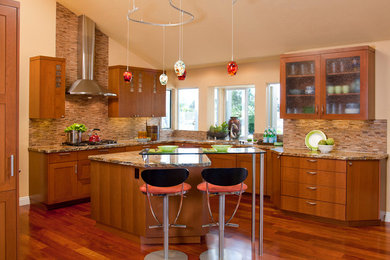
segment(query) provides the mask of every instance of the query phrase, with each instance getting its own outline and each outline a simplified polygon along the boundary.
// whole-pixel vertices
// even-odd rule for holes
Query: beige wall
[[[273,59],[243,64],[238,63],[239,69],[235,76],[229,76],[227,73],[226,65],[205,68],[193,69],[189,68],[187,71],[187,78],[183,81],[175,80],[173,84],[174,84],[176,88],[193,87],[199,88],[199,130],[206,131],[213,122],[213,98],[213,87],[241,85],[255,85],[255,97],[256,101],[255,112],[255,132],[262,132],[266,126],[266,87],[268,83],[275,83],[279,82],[279,58],[273,58]]]
[[[19,166],[21,170],[20,179],[20,197],[28,196],[28,153],[29,117],[29,57],[40,55],[51,56],[55,56],[56,11],[56,2],[52,0],[20,0],[20,86],[19,97],[20,101],[19,114],[19,148],[20,162]]]
[[[127,52],[125,47],[116,41],[111,38],[109,38],[109,66],[118,65],[127,65],[127,63],[126,58],[127,58],[126,54]],[[144,60],[130,51],[129,54],[129,65],[132,66],[151,68],[155,68],[155,67]]]

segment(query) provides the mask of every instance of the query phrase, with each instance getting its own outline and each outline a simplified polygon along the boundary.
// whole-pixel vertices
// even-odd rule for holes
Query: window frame
[[[172,129],[172,91],[173,93],[172,89],[166,89],[166,92],[169,92],[169,102],[170,100],[169,109],[169,127],[162,127],[162,129]],[[167,117],[168,113],[166,110],[166,116],[161,118],[161,120],[166,117]],[[161,124],[162,126],[162,123]]]
[[[273,117],[275,116],[273,112],[272,105],[273,107],[273,91],[270,89],[275,85],[279,85],[280,88],[281,84],[279,82],[275,82],[273,83],[267,83],[266,89],[266,93],[267,111],[267,121],[266,121],[268,129],[269,128],[275,128],[273,129],[277,130],[277,123],[278,119]],[[280,101],[281,103],[280,96],[279,97],[279,114],[280,116]],[[282,128],[282,133],[277,133],[279,134],[283,134],[283,126]],[[280,118],[280,117],[278,118],[282,120],[284,120]]]

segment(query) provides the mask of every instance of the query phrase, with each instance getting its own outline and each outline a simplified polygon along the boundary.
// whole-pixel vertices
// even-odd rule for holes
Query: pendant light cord
[[[232,23],[232,36],[231,34],[232,39],[231,37],[232,43],[232,56],[231,61],[234,61],[234,0],[232,0],[232,7],[231,11],[232,17],[231,19]]]
[[[165,74],[165,26],[163,26],[163,74]]]

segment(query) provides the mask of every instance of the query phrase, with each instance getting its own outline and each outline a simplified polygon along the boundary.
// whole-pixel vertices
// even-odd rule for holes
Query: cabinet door
[[[154,75],[154,79],[152,99],[152,116],[155,117],[165,117],[166,115],[166,86],[161,85],[159,80],[159,76],[156,72]]]
[[[246,180],[245,181],[245,185],[246,183],[248,187],[247,192],[251,193],[252,191],[252,165],[253,163],[251,154],[238,154],[237,157],[237,167],[242,168],[246,168],[248,171],[248,176]],[[260,175],[260,156],[258,153],[256,156],[256,193],[258,194],[260,193],[259,184],[258,186]],[[264,185],[264,188],[266,188],[266,185]]]
[[[17,249],[17,221],[16,194],[16,190],[12,191],[0,192],[0,260],[10,260],[17,259],[16,255]]]
[[[57,203],[71,200],[77,198],[77,161],[72,162],[58,163],[53,164],[49,164],[48,171],[48,204]]]
[[[280,208],[281,206],[281,155],[275,154],[277,153],[272,153],[272,194],[271,198],[272,202],[276,207]]]
[[[136,82],[138,89],[138,94],[136,102],[137,102],[137,116],[147,117],[151,117],[152,115],[152,97],[153,91],[154,77],[152,72],[146,71],[140,71],[138,74],[138,81]]]
[[[321,56],[321,74],[325,76],[322,78],[321,101],[321,117],[325,119],[369,119],[368,111],[369,111],[368,97],[373,91],[373,83],[369,87],[368,76],[368,51],[353,51],[330,54],[325,54]],[[373,106],[373,101],[369,103]]]
[[[236,167],[237,163],[236,156],[235,154],[207,154],[208,158],[211,160],[211,164],[210,168],[232,168]]]
[[[82,160],[77,162],[77,196],[81,198],[85,198],[90,196],[90,160]]]
[[[280,112],[281,118],[293,119],[318,118],[319,116],[320,92],[320,55],[314,55],[312,56],[294,57],[281,59],[281,101]]]
[[[17,67],[17,8],[0,5],[0,191],[16,189],[16,180],[18,172],[17,151],[18,124],[17,99],[18,88]]]

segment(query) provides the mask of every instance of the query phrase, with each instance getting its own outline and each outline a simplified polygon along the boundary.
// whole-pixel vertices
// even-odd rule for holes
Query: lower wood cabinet
[[[47,203],[52,204],[72,200],[78,198],[77,179],[77,161],[72,161],[70,162],[54,163],[48,165],[48,185],[47,189],[48,193],[47,198]]]
[[[284,210],[332,219],[344,221],[350,224],[375,224],[383,220],[386,207],[386,160],[336,160],[286,156],[281,156],[277,154],[272,154],[273,174],[273,196],[272,200],[274,205]]]
[[[0,259],[3,260],[13,259],[17,259],[16,252],[17,254],[17,211],[16,190],[0,192]]]
[[[126,148],[121,148],[99,149],[86,151],[55,153],[49,154],[34,152],[29,152],[30,162],[30,173],[29,177],[30,191],[30,199],[32,203],[43,203],[49,205],[81,199],[90,197],[90,162],[87,157],[91,155],[121,152],[125,152]]]

